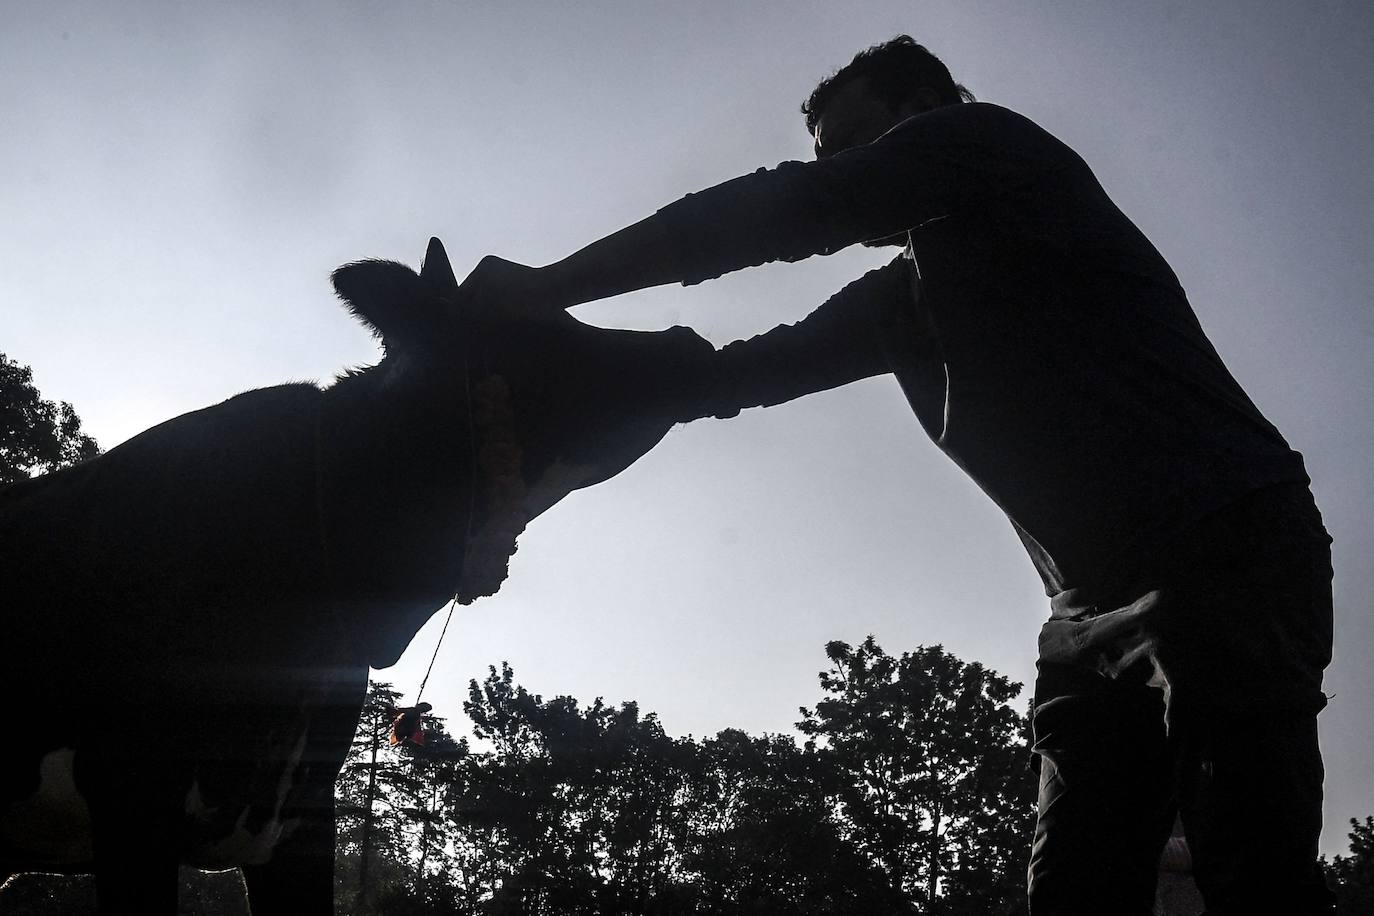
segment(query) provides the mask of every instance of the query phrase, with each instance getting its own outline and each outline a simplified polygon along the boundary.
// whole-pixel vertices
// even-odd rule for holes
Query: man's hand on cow
[[[566,316],[567,299],[559,295],[546,269],[527,266],[492,255],[483,258],[459,286],[459,302],[476,315],[541,321],[560,320]]]
[[[543,323],[565,323],[570,326],[581,325],[566,309],[583,300],[570,292],[559,264],[537,269],[489,254],[480,261],[459,287],[457,301],[474,316]],[[672,345],[658,356],[664,386],[658,391],[659,409],[665,409],[676,422],[687,422],[706,417],[730,418],[740,413],[728,385],[721,375],[716,351],[709,343],[688,328],[675,328],[668,332]]]

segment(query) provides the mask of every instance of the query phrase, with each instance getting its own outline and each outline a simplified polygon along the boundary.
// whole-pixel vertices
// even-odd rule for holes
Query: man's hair
[[[966,88],[955,82],[946,66],[933,54],[908,35],[900,35],[890,40],[870,47],[858,53],[851,62],[829,77],[821,81],[801,107],[809,131],[813,133],[822,112],[841,88],[856,79],[866,79],[869,92],[876,98],[895,109],[921,87],[936,91],[942,104],[951,104],[975,101],[974,95]]]

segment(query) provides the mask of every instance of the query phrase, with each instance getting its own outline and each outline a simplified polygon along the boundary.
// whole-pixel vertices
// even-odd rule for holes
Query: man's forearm
[[[540,272],[560,305],[566,307],[682,280],[679,258],[665,222],[656,214],[592,243],[559,261],[542,268]]]
[[[748,340],[734,341],[716,353],[713,384],[703,407],[703,415],[732,416],[744,408],[775,405],[892,370],[888,349],[888,314],[902,303],[908,288],[905,267],[898,258],[884,268],[871,271],[846,286],[799,323],[780,326]]]
[[[556,262],[535,268],[490,255],[481,260],[460,286],[459,298],[477,310],[495,311],[508,316],[522,314],[536,316],[633,291],[682,280],[682,271],[672,235],[662,218],[656,214],[601,239]]]
[[[849,245],[905,228],[901,218],[876,205],[864,209],[856,221],[850,188],[853,172],[875,156],[883,162],[897,158],[890,152],[868,150],[863,157],[851,153],[814,163],[785,162],[773,169],[762,169],[681,198],[642,220],[589,245],[566,258],[539,270],[540,280],[554,300],[564,307],[667,283],[695,284],[734,270],[780,260],[794,261],[816,254],[829,254]]]

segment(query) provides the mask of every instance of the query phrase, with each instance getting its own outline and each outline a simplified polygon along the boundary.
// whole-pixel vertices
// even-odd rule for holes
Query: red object
[[[395,716],[392,721],[389,742],[393,746],[407,744],[421,746],[425,744],[425,734],[421,727],[423,713],[416,709],[410,708]]]

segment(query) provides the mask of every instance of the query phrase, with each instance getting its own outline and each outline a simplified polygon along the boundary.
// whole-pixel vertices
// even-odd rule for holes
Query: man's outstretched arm
[[[910,306],[908,269],[899,257],[885,267],[873,270],[845,286],[798,324],[780,325],[761,335],[728,344],[716,353],[708,394],[690,419],[704,416],[731,417],[744,408],[778,405],[805,395],[826,390],[890,371],[893,366],[893,312]]]
[[[829,254],[859,242],[885,238],[962,207],[973,206],[1034,162],[1007,149],[1009,133],[1025,129],[1010,112],[992,106],[962,105],[941,108],[909,119],[875,141],[814,162],[786,162],[773,169],[762,169],[685,197],[549,266],[535,269],[493,257],[485,258],[463,284],[465,298],[497,309],[561,308],[667,283],[696,283],[734,270],[778,260],[796,261],[816,254]]]
[[[688,196],[543,268],[528,267],[491,256],[483,259],[461,286],[465,298],[488,307],[519,310],[563,308],[669,283],[694,284],[737,269],[778,260],[796,261],[815,254],[829,254],[855,243],[890,236],[912,225],[904,216],[884,212],[856,222],[851,212],[853,195],[845,190],[850,182],[877,179],[859,175],[874,158],[885,164],[893,152],[879,149],[878,154],[858,155],[853,151],[815,163],[786,162],[771,170],[763,169]]]
[[[663,220],[656,214],[593,243],[558,262],[542,267],[530,267],[495,256],[485,256],[463,282],[460,291],[464,301],[505,313],[561,309],[667,283],[680,282],[681,269],[673,238]]]

